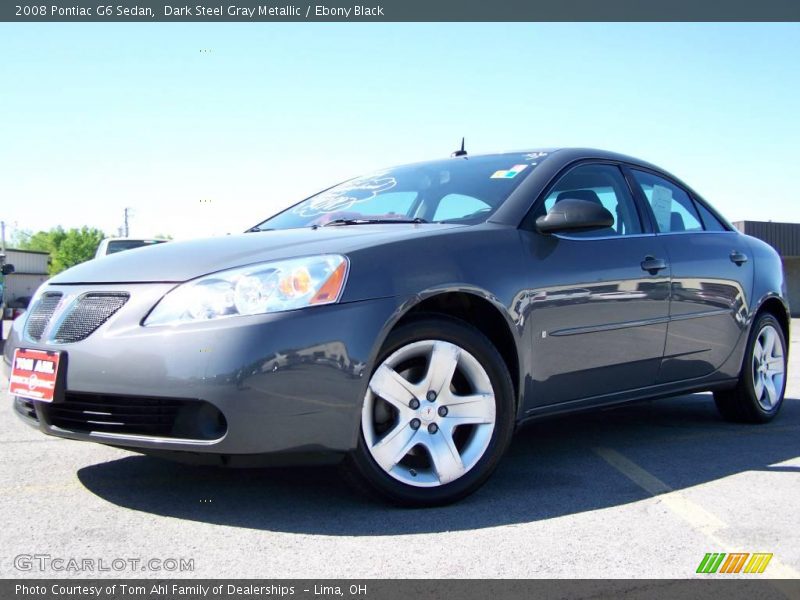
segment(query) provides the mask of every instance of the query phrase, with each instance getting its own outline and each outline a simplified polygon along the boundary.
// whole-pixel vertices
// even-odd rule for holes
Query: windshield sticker
[[[296,214],[305,217],[312,217],[349,209],[354,205],[370,200],[379,194],[395,187],[397,183],[395,178],[381,173],[364,177],[360,177],[322,193],[307,201],[300,204],[292,211]]]
[[[525,155],[524,159],[530,161],[535,161],[542,158],[546,157],[548,154],[547,152],[533,152]]]
[[[673,197],[672,196],[672,189],[656,184],[652,187],[651,206],[657,222],[660,231],[665,232],[670,231],[671,225],[671,213]]]
[[[529,165],[523,164],[514,165],[514,166],[507,170],[499,170],[494,172],[491,176],[492,179],[508,179],[513,178],[527,167]]]

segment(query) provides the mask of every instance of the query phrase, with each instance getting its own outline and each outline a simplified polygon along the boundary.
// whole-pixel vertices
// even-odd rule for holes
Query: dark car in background
[[[229,466],[340,460],[367,487],[393,502],[408,505],[437,505],[460,499],[478,488],[496,468],[517,425],[532,418],[709,389],[726,420],[766,423],[780,410],[785,386],[789,317],[781,261],[768,245],[739,233],[691,188],[660,168],[627,156],[589,149],[549,149],[482,156],[463,156],[388,169],[339,184],[292,207],[238,236],[170,243],[85,263],[55,276],[39,290],[25,319],[17,320],[5,350],[5,365],[13,368],[11,391],[17,414],[46,434],[96,442],[181,460]]]
[[[28,296],[20,296],[7,303],[5,317],[13,320],[18,318],[23,315],[31,303],[32,297]]]

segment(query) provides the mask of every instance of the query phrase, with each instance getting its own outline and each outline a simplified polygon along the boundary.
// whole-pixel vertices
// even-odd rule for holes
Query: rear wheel
[[[391,333],[380,355],[363,402],[359,445],[348,461],[352,470],[373,492],[395,503],[411,506],[426,506],[447,504],[470,494],[483,484],[495,468],[510,441],[514,423],[513,389],[508,371],[497,350],[480,332],[463,322],[445,316],[412,321]]]
[[[785,390],[787,358],[786,343],[782,329],[775,317],[768,313],[762,313],[756,320],[751,331],[740,377],[736,387],[730,390],[714,392],[714,398],[718,409],[725,419],[738,422],[763,423],[772,420],[778,412],[782,404]]]

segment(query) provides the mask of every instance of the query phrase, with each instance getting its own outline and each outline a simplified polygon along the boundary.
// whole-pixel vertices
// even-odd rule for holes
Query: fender
[[[742,234],[750,248],[754,264],[754,274],[746,325],[732,353],[718,371],[722,374],[738,378],[742,368],[747,342],[750,336],[751,329],[756,317],[764,308],[768,304],[781,307],[783,312],[779,317],[785,327],[786,338],[788,343],[791,323],[791,312],[787,297],[786,283],[781,260],[776,251],[768,244],[756,238]]]
[[[495,295],[480,287],[464,283],[452,283],[428,288],[398,301],[398,307],[384,325],[371,353],[368,373],[372,373],[375,368],[378,355],[390,332],[396,327],[399,322],[408,316],[423,303],[437,297],[449,294],[459,294],[474,297],[482,302],[488,303],[502,318],[507,332],[513,341],[517,364],[516,373],[511,372],[512,380],[515,385],[518,410],[518,420],[521,416],[520,410],[525,389],[525,382],[530,344],[526,346],[524,342],[524,328],[521,322],[515,321],[508,309]],[[481,324],[471,323],[481,329]]]

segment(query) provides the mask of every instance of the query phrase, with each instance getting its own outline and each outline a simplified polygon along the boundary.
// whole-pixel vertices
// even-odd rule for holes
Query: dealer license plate
[[[56,397],[61,353],[57,351],[48,351],[17,348],[14,353],[9,389],[9,393],[12,395],[45,402],[52,402]]]

